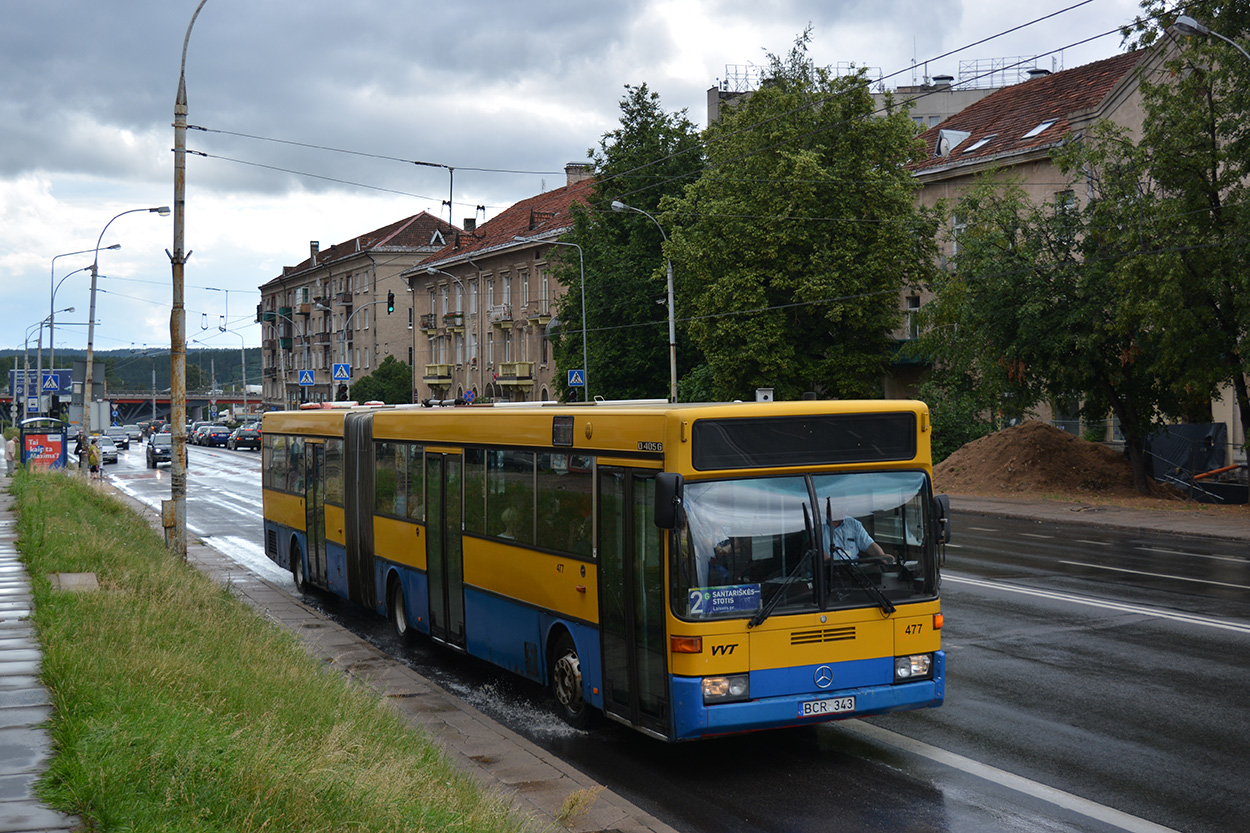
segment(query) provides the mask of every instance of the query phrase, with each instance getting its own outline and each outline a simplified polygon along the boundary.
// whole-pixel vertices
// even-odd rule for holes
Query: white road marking
[[[1028,537],[1037,539],[1041,539],[1050,540],[1055,538],[1055,536],[1049,535],[1029,533],[1019,533],[1024,537]]]
[[[1178,576],[1151,572],[1071,561],[1060,561],[1059,563],[1068,565],[1135,575],[1211,585],[1239,589],[1250,589],[1250,585],[1243,585],[1182,576]]]
[[[895,747],[1027,795],[1131,833],[1178,833],[1175,830],[1031,780],[904,736],[863,721],[845,721],[835,725],[840,729],[880,743]]]
[[[999,530],[995,528],[975,527],[970,527],[966,528],[972,531],[985,532],[998,532]]]
[[[1238,623],[1161,609],[1095,599],[1069,594],[1011,585],[964,577],[953,576],[948,572],[943,572],[943,581],[979,587],[987,589],[1032,596],[1081,605],[1170,620],[1242,633],[1250,634],[1250,624]]]
[[[1085,539],[1077,539],[1076,543],[1081,543],[1085,544],[1108,547],[1112,546],[1112,542],[1091,540]]]
[[[1247,558],[1234,556],[1197,553],[1153,547],[1140,547],[1140,549],[1146,552],[1153,552],[1162,554],[1175,555],[1197,558],[1204,558],[1213,560],[1237,562],[1240,563],[1246,562]]]

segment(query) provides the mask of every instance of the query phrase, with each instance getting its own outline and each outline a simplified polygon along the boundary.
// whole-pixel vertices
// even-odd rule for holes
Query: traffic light
[[[394,312],[395,306],[395,295],[393,291],[388,291],[387,302],[387,313],[390,314]]]

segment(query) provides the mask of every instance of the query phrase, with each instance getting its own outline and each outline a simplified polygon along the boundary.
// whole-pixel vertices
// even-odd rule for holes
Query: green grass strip
[[[224,589],[172,555],[149,525],[111,496],[72,477],[18,471],[11,484],[19,509],[19,548],[33,580],[36,624],[43,649],[42,680],[51,693],[55,711],[49,725],[55,756],[39,787],[40,798],[56,809],[81,816],[91,829],[137,831],[523,831],[533,825],[453,767],[429,740],[408,728],[378,695],[326,669],[302,649],[290,633],[260,617]],[[53,590],[46,576],[57,572],[95,572],[101,590],[82,594]]]

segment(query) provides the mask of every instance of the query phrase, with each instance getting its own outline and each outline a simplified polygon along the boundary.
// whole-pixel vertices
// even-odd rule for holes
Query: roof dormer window
[[[996,137],[997,134],[991,134],[980,139],[961,151],[962,154],[967,154],[975,151],[983,147]]]
[[[1033,138],[1039,135],[1056,123],[1056,120],[1049,120],[1039,124],[1022,136],[1023,139]]]

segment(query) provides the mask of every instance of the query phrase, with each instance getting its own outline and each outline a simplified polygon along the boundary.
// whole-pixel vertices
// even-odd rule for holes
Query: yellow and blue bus
[[[675,741],[938,706],[944,699],[944,656],[940,642],[939,558],[949,530],[945,497],[932,494],[928,409],[912,401],[672,404],[662,402],[459,406],[327,407],[265,414],[263,428],[264,532],[267,557],[291,572],[299,589],[319,588],[378,611],[402,638],[418,633],[550,687],[562,718],[583,727],[600,714],[656,737]]]

